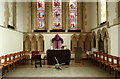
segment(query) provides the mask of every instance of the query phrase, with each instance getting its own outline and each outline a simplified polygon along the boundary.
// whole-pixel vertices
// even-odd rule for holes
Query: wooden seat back
[[[107,59],[107,63],[113,63],[113,60],[112,57],[113,59],[112,55],[108,55]]]
[[[107,62],[108,54],[103,53],[105,54],[103,54],[104,56],[103,60],[106,62]]]
[[[21,57],[21,53],[19,51],[17,54],[18,59],[19,58]]]
[[[1,62],[2,60],[0,56],[0,58],[0,64],[1,66]]]
[[[5,56],[7,57],[6,63],[8,61],[11,61],[11,55],[9,54]]]
[[[11,61],[15,59],[15,55],[14,54],[10,54],[11,58]]]
[[[23,57],[23,52],[20,52],[21,57]]]
[[[14,52],[15,59],[14,60],[18,58],[17,54],[18,55],[19,54],[15,53]]]
[[[101,59],[99,58],[101,57],[99,52],[97,52],[97,57],[96,55],[97,59]]]
[[[100,53],[100,59],[103,60],[104,60],[104,53]]]
[[[5,56],[1,56],[1,63],[7,63],[7,57]]]
[[[93,52],[94,57],[97,58],[97,52]]]
[[[120,67],[120,57],[118,57],[118,67]]]
[[[24,51],[23,51],[23,55],[24,57],[26,52]]]
[[[113,59],[112,64],[114,65],[118,65],[118,57],[114,56],[113,55]]]

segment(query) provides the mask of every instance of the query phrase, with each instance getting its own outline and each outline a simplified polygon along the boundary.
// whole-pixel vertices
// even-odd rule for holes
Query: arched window
[[[98,20],[99,24],[103,23],[107,21],[107,9],[106,4],[107,4],[106,0],[100,0],[102,1],[98,2],[98,18],[99,22]]]
[[[36,29],[40,30],[44,30],[45,28],[45,0],[38,0],[37,3],[37,22],[38,28]]]
[[[70,0],[69,5],[69,12],[70,24],[70,30],[77,30],[77,0]]]
[[[53,29],[62,29],[62,0],[54,0],[52,1],[53,7]]]
[[[101,0],[101,5],[100,3],[101,7],[101,13],[100,11],[101,15],[100,13],[101,17],[100,23],[101,22],[102,23],[106,21],[106,0]]]

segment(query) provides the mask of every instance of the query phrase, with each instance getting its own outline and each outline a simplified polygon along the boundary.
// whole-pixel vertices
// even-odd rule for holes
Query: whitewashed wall
[[[118,53],[119,58],[120,56],[120,25],[119,23],[118,30],[118,48],[119,46]]]
[[[17,53],[15,52],[23,51],[23,33],[22,33],[12,30],[6,28],[0,27],[0,56],[12,53]]]
[[[6,13],[6,3],[2,2],[0,2],[0,56],[3,55],[4,55],[12,53],[18,52],[23,50],[23,32],[22,34],[23,30],[23,6],[24,8],[23,3],[17,3],[16,6],[16,23],[17,21],[16,25],[16,29],[17,31],[6,28],[5,24],[6,18],[5,13],[6,15],[5,11]],[[11,19],[10,18],[10,23],[7,24],[10,24],[11,23]],[[9,5],[8,8],[10,7]],[[20,31],[22,32],[17,32]],[[4,27],[1,27],[2,26]]]
[[[110,30],[110,34],[111,46],[111,54],[115,56],[118,56],[119,52],[117,51],[119,50],[118,43],[119,42],[118,37],[118,24],[117,26],[111,27]]]

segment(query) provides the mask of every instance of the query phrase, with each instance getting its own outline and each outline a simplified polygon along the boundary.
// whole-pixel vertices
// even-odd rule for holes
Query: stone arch
[[[44,52],[42,51],[44,51],[44,47],[43,43],[44,45],[44,40],[43,35],[39,35],[38,40],[38,51]]]
[[[81,54],[82,58],[87,58],[87,55],[85,51],[85,35],[81,34],[78,36],[78,46],[81,47]]]
[[[73,34],[71,37],[71,49],[72,53],[75,53],[75,51],[74,47],[77,47],[77,38],[76,34]]]
[[[106,37],[109,38],[109,34],[106,28],[103,28],[102,31],[102,37],[103,39],[106,32]]]
[[[31,51],[37,51],[37,43],[36,36],[34,34],[31,41]]]
[[[109,34],[106,28],[103,28],[102,31],[102,36],[104,43],[104,52],[107,53],[110,51],[109,49],[110,43],[109,45],[110,39],[109,38]]]
[[[81,47],[81,50],[83,54],[84,48],[84,39],[85,39],[84,35],[80,34],[79,33],[78,40],[78,46]]]
[[[100,52],[104,52],[104,44],[102,36],[102,31],[99,29],[97,32],[97,50]]]
[[[97,38],[99,41],[100,35],[102,40],[102,31],[99,29],[97,32]]]
[[[25,38],[24,45],[24,50],[26,51],[30,51],[31,49],[31,44],[29,35],[28,34]]]
[[[87,51],[91,51],[91,36],[88,32],[88,34],[86,34],[85,39],[85,49],[84,47],[85,51],[84,49],[85,53]]]
[[[94,30],[92,33],[91,45],[92,43],[91,47],[92,45],[92,48],[96,48],[96,34]]]

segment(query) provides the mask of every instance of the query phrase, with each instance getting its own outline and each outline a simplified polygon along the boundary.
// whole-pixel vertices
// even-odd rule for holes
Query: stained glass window
[[[102,23],[106,21],[106,0],[101,0],[100,6],[101,5],[100,9],[101,13],[100,11],[101,15],[100,13],[101,20],[100,18],[100,23]]]
[[[45,0],[38,0],[37,3],[37,24],[38,28],[36,29],[41,30],[45,29]]]
[[[53,29],[62,29],[62,4],[61,0],[53,0],[52,5],[53,3]]]
[[[69,5],[69,12],[70,24],[70,30],[77,30],[77,0],[70,0]]]

